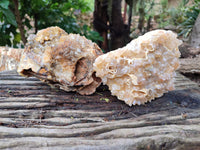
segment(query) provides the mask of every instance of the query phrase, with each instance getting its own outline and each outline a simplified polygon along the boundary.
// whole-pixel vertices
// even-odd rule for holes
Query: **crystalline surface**
[[[76,91],[82,95],[86,95],[94,93],[96,89],[101,83],[101,79],[96,77],[93,70],[93,65],[95,58],[103,53],[96,44],[82,36],[75,34],[68,34],[63,30],[58,27],[52,27],[39,31],[36,35],[32,35],[28,38],[28,42],[22,55],[20,63],[18,69],[18,73],[24,76],[33,76],[37,77],[43,81],[55,86],[57,86],[64,90],[69,91]]]
[[[12,70],[16,69],[20,60],[21,56],[22,52],[23,54],[23,49],[18,49],[6,47],[0,47],[0,71]]]
[[[170,31],[160,30],[154,30],[132,41],[124,47],[100,56],[95,60],[94,67],[95,72],[96,70],[96,75],[102,79],[103,83],[108,85],[111,91],[112,95],[116,95],[119,99],[123,101],[127,104],[131,106],[137,104],[139,105],[152,100],[157,97],[161,96],[166,92],[174,89],[173,80],[173,76],[175,75],[175,71],[179,66],[179,59],[180,53],[178,47],[182,42],[176,38],[176,34]]]

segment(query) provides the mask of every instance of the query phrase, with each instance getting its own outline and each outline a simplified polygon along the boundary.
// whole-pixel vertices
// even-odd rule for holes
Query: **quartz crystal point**
[[[101,50],[96,44],[82,36],[75,34],[68,34],[63,30],[58,27],[49,27],[49,28],[41,30],[35,35],[29,36],[28,41],[23,54],[22,54],[18,69],[19,74],[27,77],[34,76],[47,83],[53,85],[62,89],[66,91],[76,91],[83,95],[88,95],[94,93],[96,89],[101,83],[101,79],[96,77],[93,68],[93,64],[96,57],[102,54]]]
[[[175,75],[175,71],[179,66],[179,59],[180,53],[178,47],[182,42],[177,39],[177,35],[171,31],[159,30],[154,30],[143,35],[132,41],[124,47],[100,56],[95,60],[94,67],[97,76],[101,78],[103,83],[108,85],[112,95],[116,95],[118,99],[123,101],[130,106],[138,104],[139,105],[152,100],[158,97],[160,97],[166,92],[174,89],[173,80],[173,76]]]

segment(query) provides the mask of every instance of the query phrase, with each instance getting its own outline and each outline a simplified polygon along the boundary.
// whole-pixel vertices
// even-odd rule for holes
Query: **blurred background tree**
[[[93,22],[95,30],[97,30],[100,34],[100,35],[104,37],[104,41],[101,43],[99,43],[102,48],[106,51],[110,51],[111,50],[116,49],[123,46],[128,42],[131,40],[129,40],[129,36],[130,30],[129,32],[128,27],[124,22],[122,17],[122,13],[121,4],[122,0],[95,0],[94,20]]]

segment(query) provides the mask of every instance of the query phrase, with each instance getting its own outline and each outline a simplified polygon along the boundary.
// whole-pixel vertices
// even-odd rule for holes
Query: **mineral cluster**
[[[19,49],[6,47],[0,47],[0,71],[5,71],[12,70],[16,69],[20,60],[21,56],[22,52],[23,54],[23,49]]]
[[[130,106],[138,104],[139,105],[152,100],[158,97],[160,97],[166,92],[174,89],[173,81],[174,81],[175,70],[179,67],[179,59],[180,53],[178,47],[182,42],[177,39],[177,35],[171,31],[159,30],[154,30],[132,41],[124,47],[100,56],[95,60],[94,67],[97,76],[101,78],[103,83],[108,85],[110,90],[112,94],[116,96]]]
[[[39,31],[36,35],[32,35],[28,37],[28,42],[22,55],[18,68],[18,73],[22,75],[27,77],[34,76],[47,83],[53,85],[62,89],[66,91],[76,91],[83,95],[88,95],[94,93],[96,89],[101,83],[101,79],[95,76],[93,68],[93,64],[97,56],[101,55],[102,53],[101,49],[94,43],[84,37],[77,34],[68,34],[63,30],[58,27],[51,27]]]

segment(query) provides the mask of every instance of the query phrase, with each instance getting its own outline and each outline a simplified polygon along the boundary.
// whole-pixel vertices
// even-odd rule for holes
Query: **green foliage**
[[[182,0],[182,1],[177,8],[172,7],[172,8],[163,7],[162,11],[159,16],[159,19],[156,21],[159,23],[159,27],[162,28],[169,25],[174,25],[179,33],[179,35],[181,35],[185,38],[189,36],[190,32],[191,32],[199,13],[200,13],[200,0],[195,0],[192,4],[188,5],[189,0]],[[168,1],[166,0],[161,0],[164,1]]]
[[[90,9],[91,13],[92,12],[94,11],[94,6],[95,0],[84,0],[87,4]]]
[[[0,7],[6,9],[8,9],[9,1],[7,0],[3,0],[1,1],[0,2]]]
[[[101,101],[104,101],[108,103],[110,101],[109,98],[100,98]]]
[[[133,4],[133,12],[135,16],[139,16],[140,17],[139,20],[138,25],[142,19],[143,23],[143,27],[142,31],[143,33],[147,31],[147,25],[144,23],[148,22],[149,18],[153,16],[154,16],[155,11],[154,13],[153,9],[156,4],[155,5],[155,0],[127,0],[128,3],[132,2]],[[136,38],[138,36],[136,35],[132,37]],[[134,30],[138,27],[136,27],[131,30]]]
[[[102,40],[102,37],[96,32],[91,30],[91,28],[84,26],[82,27],[77,24],[76,15],[78,13],[82,13],[87,12],[91,10],[88,4],[89,0],[85,1],[81,0],[19,0],[19,10],[23,25],[26,27],[26,37],[27,35],[27,31],[35,29],[35,34],[38,30],[52,26],[58,26],[64,30],[69,33],[75,33],[83,35],[95,42]],[[14,38],[13,42],[14,46],[19,42],[20,36],[18,32],[15,17],[12,12],[14,5],[11,1],[7,0],[0,0],[0,18],[3,25],[0,28],[0,34],[4,36],[0,40],[0,45],[4,45],[8,44],[9,46],[12,44],[10,40],[10,33],[14,34]]]
[[[103,41],[103,37],[100,36],[98,32],[94,31],[92,31],[90,27],[86,25],[85,24],[82,28],[82,30],[81,35],[85,35],[87,37],[85,38],[92,39],[93,42]]]
[[[0,36],[1,34],[0,39],[0,44],[1,46],[3,42],[4,43],[10,45],[12,44],[10,40],[11,36],[10,35],[12,32],[14,35],[17,34],[15,30],[15,29],[17,26],[17,24],[15,20],[15,17],[11,11],[8,7],[10,3],[9,0],[1,0],[0,3]],[[16,42],[16,41],[17,40],[13,41]]]
[[[160,4],[160,8],[159,12],[161,13],[157,14],[156,15],[156,19],[157,17],[156,21],[159,25],[159,28],[164,28],[166,26],[170,25],[171,20],[169,18],[170,14],[171,15],[169,10],[171,9],[168,9],[168,0],[161,0],[157,7],[159,7]]]
[[[168,4],[168,0],[161,0],[161,5],[163,9],[167,8]]]
[[[200,12],[200,0],[195,0],[193,4],[191,6],[187,7],[183,7],[182,10],[181,9],[183,15],[180,17],[178,18],[182,18],[179,20],[182,20],[181,25],[180,23],[179,28],[180,32],[179,35],[183,35],[185,38],[188,37],[188,36],[192,30],[193,27],[198,16]]]
[[[170,8],[168,5],[168,0],[162,0],[158,1],[152,0],[144,0],[146,1],[140,0],[133,0],[135,1],[130,0],[126,0],[126,2],[134,2],[135,4],[134,3],[135,8],[133,8],[134,10],[134,15],[142,17],[142,13],[141,15],[139,9],[143,9],[145,14],[144,17],[144,22],[148,23],[147,22],[150,17],[154,17],[155,20],[159,27],[160,28],[171,27],[171,28],[176,30],[179,34],[185,38],[188,37],[192,29],[200,11],[200,0],[188,1],[190,0],[182,0],[182,2],[176,7],[171,6]],[[145,32],[147,31],[144,23],[143,30]]]

